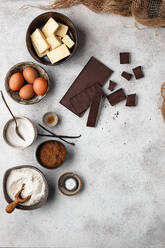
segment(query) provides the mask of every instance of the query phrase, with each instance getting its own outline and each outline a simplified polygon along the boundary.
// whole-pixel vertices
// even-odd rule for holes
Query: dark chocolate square
[[[122,77],[129,81],[129,79],[130,81],[133,75],[124,71],[123,71],[121,75]]]
[[[129,94],[131,95],[127,95],[127,97],[126,106],[133,107],[131,106],[136,106],[136,94]]]
[[[107,88],[111,91],[113,91],[117,84],[118,83],[114,83],[116,82],[110,80],[109,84],[109,88]]]
[[[123,89],[122,88],[114,92],[107,96],[107,98],[111,105],[113,106],[126,99],[126,96]]]
[[[136,79],[139,79],[144,77],[144,72],[143,74],[142,68],[143,67],[139,66],[137,67],[133,69],[132,69]]]
[[[120,52],[120,64],[130,64],[130,53],[126,52],[122,52],[121,54]]]

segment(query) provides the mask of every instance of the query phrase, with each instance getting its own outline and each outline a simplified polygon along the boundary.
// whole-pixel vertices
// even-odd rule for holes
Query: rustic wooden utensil
[[[7,205],[6,210],[7,213],[12,213],[16,207],[18,205],[16,204],[23,203],[29,200],[31,196],[30,195],[24,198],[21,198],[21,194],[24,188],[25,184],[23,184],[20,191],[15,195],[15,201],[14,201]]]

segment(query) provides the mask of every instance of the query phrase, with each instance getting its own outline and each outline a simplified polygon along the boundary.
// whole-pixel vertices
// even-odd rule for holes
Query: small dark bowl
[[[29,52],[34,59],[42,64],[52,66],[61,64],[65,62],[71,58],[75,52],[77,48],[77,41],[78,43],[77,33],[76,29],[74,25],[69,18],[62,14],[57,12],[46,12],[36,17],[30,24],[27,30],[26,37],[26,42],[27,48]],[[42,28],[48,20],[50,17],[54,18],[56,21],[66,25],[70,28],[69,29],[68,33],[75,43],[75,45],[70,49],[71,55],[59,61],[54,64],[51,64],[51,63],[47,57],[48,56],[41,57],[43,58],[38,57],[36,53],[32,44],[30,35],[34,32],[36,28]]]
[[[48,73],[46,72],[44,68],[43,68],[39,65],[32,62],[22,62],[15,65],[11,68],[9,70],[6,75],[5,80],[5,87],[6,91],[11,98],[18,103],[28,105],[34,104],[40,102],[47,94],[49,89],[50,81]],[[48,84],[48,88],[45,94],[41,96],[34,95],[31,99],[27,100],[23,99],[20,98],[18,91],[16,92],[10,90],[9,85],[9,80],[12,75],[13,74],[17,72],[21,72],[22,73],[25,68],[28,67],[28,66],[33,68],[38,72],[39,76],[45,78]]]
[[[80,177],[76,174],[72,172],[69,172],[62,174],[59,179],[58,182],[58,187],[61,193],[68,196],[72,196],[77,194],[78,193],[79,193],[82,188],[82,181]],[[74,178],[77,182],[77,186],[76,190],[72,191],[67,190],[64,185],[64,183],[67,178]]]
[[[45,183],[46,188],[44,197],[37,203],[33,205],[28,206],[24,206],[19,204],[15,207],[18,209],[25,210],[31,210],[39,208],[45,204],[47,200],[48,196],[48,194],[49,190],[47,181],[43,173],[37,168],[33,166],[26,165],[24,166],[17,166],[9,169],[5,172],[3,180],[3,190],[4,196],[7,202],[9,203],[13,202],[12,201],[7,192],[6,187],[7,179],[11,171],[17,169],[26,168],[30,168],[35,170],[40,173],[43,178],[43,179]]]
[[[39,164],[45,168],[50,169],[56,169],[61,166],[64,162],[66,158],[66,149],[63,143],[60,142],[56,140],[49,140],[45,141],[39,144],[39,145],[36,150],[36,155],[35,153],[36,157],[36,158]],[[61,144],[65,150],[65,155],[64,160],[60,165],[56,165],[53,167],[49,167],[44,165],[44,163],[43,165],[41,160],[40,157],[40,151],[43,145],[49,142],[55,142]]]

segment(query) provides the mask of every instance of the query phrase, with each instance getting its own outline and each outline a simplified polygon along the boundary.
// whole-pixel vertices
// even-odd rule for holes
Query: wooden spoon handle
[[[15,201],[10,203],[10,204],[7,205],[6,210],[7,213],[12,213],[16,207],[18,203],[18,202],[16,199]]]

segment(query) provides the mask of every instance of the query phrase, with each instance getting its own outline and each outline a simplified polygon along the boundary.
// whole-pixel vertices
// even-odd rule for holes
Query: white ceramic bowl
[[[24,145],[20,146],[21,145],[15,145],[11,143],[7,137],[7,130],[9,126],[10,123],[14,121],[13,119],[8,120],[3,129],[3,137],[6,143],[10,146],[14,148],[20,149],[24,149],[32,145],[35,141],[38,135],[37,129],[33,122],[28,118],[26,117],[16,117],[16,119],[23,119],[27,121],[31,126],[33,130],[34,135],[33,136],[31,141],[28,145]]]

